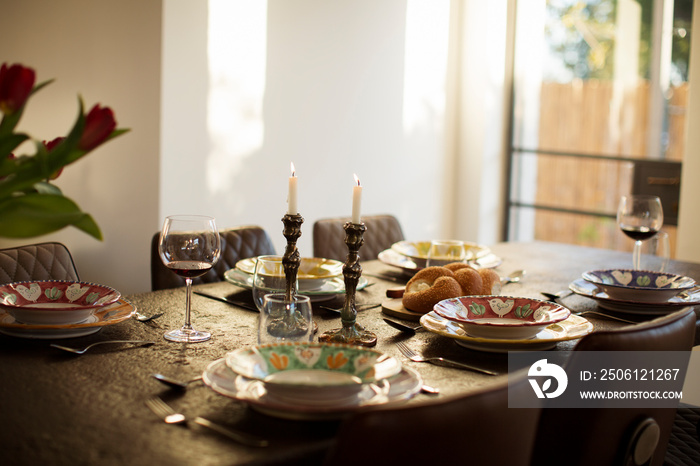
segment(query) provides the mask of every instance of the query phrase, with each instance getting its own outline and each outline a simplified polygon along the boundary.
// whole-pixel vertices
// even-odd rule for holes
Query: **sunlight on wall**
[[[405,134],[443,122],[445,110],[445,86],[448,43],[450,1],[446,0],[408,0],[406,15],[405,50],[403,111],[403,128]]]
[[[212,193],[222,193],[228,191],[230,182],[245,163],[245,159],[261,148],[264,138],[263,104],[266,68],[267,1],[223,0],[209,0],[209,35],[208,40],[209,90],[207,112],[207,124],[211,145],[209,156],[207,160],[207,185]]]

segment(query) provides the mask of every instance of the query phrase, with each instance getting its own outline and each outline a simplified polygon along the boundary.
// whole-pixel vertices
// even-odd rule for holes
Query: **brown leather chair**
[[[343,422],[336,437],[336,442],[329,451],[324,464],[337,466],[366,464],[381,465],[430,465],[434,464],[457,465],[529,465],[540,412],[539,408],[508,408],[509,389],[515,391],[510,396],[517,396],[517,392],[532,391],[524,376],[515,381],[511,381],[510,389],[507,383],[465,396],[449,398],[429,404],[412,405],[374,409],[357,413]]]
[[[193,279],[193,284],[223,281],[225,272],[234,267],[239,260],[260,255],[275,254],[274,246],[267,232],[259,226],[242,226],[233,228],[225,229],[219,231],[221,239],[221,257],[212,270],[202,276]],[[151,253],[151,278],[153,291],[163,289],[180,287],[185,285],[185,280],[171,271],[163,264],[158,251],[160,231],[152,236]]]
[[[78,273],[72,257],[66,246],[57,242],[45,242],[0,250],[0,284],[31,280],[60,280],[79,281]]]
[[[393,243],[403,240],[404,236],[399,222],[393,215],[382,215],[362,216],[362,222],[366,224],[367,229],[363,237],[364,242],[359,251],[361,260],[372,260],[377,258],[380,252],[390,247]],[[345,261],[349,250],[345,242],[345,231],[342,225],[351,220],[350,217],[318,219],[313,226],[313,257],[318,257]]]
[[[561,462],[571,465],[609,464],[645,464],[662,465],[676,411],[674,408],[621,408],[549,409],[545,407],[542,411],[532,464],[549,464]],[[691,308],[641,324],[626,327],[613,331],[602,331],[591,333],[580,340],[567,364],[567,373],[578,373],[576,351],[690,351],[694,341],[696,316]]]

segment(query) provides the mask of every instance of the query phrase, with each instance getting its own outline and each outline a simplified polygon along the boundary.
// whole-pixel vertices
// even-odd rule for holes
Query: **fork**
[[[233,440],[245,445],[259,447],[265,447],[269,445],[269,441],[243,432],[233,430],[220,425],[201,417],[197,417],[193,420],[197,424],[208,428]],[[178,413],[158,396],[153,396],[145,401],[146,406],[155,414],[161,418],[168,424],[179,424],[186,425],[187,420],[183,413]]]
[[[106,340],[93,343],[83,348],[76,348],[64,346],[56,344],[50,344],[50,346],[61,350],[76,354],[83,354],[93,347],[98,345],[105,344],[111,344],[126,343],[135,344],[138,346],[150,346],[156,343],[152,341],[136,340]]]
[[[424,357],[408,347],[404,342],[397,342],[396,345],[400,352],[409,359],[415,362],[427,362],[442,366],[443,365],[452,365],[461,368],[478,372],[489,375],[499,375],[498,373],[466,364],[440,357]]]

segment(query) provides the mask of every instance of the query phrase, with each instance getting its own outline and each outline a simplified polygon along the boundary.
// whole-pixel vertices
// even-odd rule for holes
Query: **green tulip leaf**
[[[0,237],[13,238],[27,238],[47,234],[72,225],[96,238],[101,240],[102,236],[98,226],[90,215],[85,213],[69,198],[59,195],[36,193],[32,193],[13,197],[0,201]]]

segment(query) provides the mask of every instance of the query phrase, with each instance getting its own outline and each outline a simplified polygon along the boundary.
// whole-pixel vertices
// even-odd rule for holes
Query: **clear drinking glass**
[[[633,253],[633,268],[637,270],[640,269],[640,258],[642,247],[642,242],[654,236],[660,230],[663,225],[663,212],[661,202],[659,196],[645,195],[626,195],[621,198],[617,214],[617,221],[619,226],[624,233],[635,241]]]
[[[185,278],[186,286],[185,324],[179,329],[166,332],[164,336],[167,340],[181,342],[200,342],[208,340],[212,337],[209,332],[195,330],[191,324],[191,292],[192,278],[203,275],[209,271],[219,259],[221,251],[221,240],[213,217],[194,215],[177,215],[166,217],[159,239],[159,254],[165,266],[177,274]]]
[[[263,298],[263,306],[259,316],[258,333],[258,344],[265,344],[287,342],[306,342],[311,341],[313,334],[312,308],[309,296],[296,295],[288,302],[284,293],[276,293],[274,294],[266,294]]]
[[[254,270],[252,291],[254,303],[260,312],[263,306],[263,297],[268,294],[275,293],[286,293],[286,278],[282,261],[282,256],[274,255],[264,255],[256,258],[256,262]]]
[[[463,262],[466,258],[466,252],[463,241],[455,240],[433,240],[428,251],[426,265],[427,267],[434,266],[442,266],[454,262]]]

